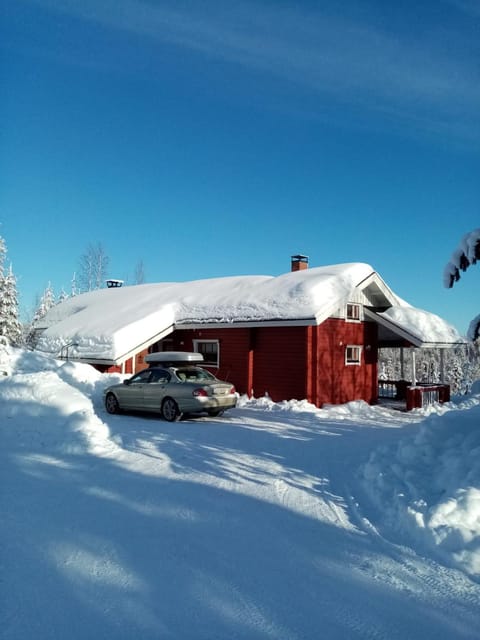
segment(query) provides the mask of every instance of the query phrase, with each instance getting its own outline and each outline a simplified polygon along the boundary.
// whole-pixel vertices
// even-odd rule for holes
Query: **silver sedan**
[[[152,366],[141,371],[122,383],[108,387],[104,392],[105,406],[107,411],[112,414],[124,410],[155,412],[159,412],[166,421],[178,421],[183,414],[198,413],[207,413],[211,416],[219,416],[226,410],[236,406],[237,394],[234,386],[230,383],[219,380],[206,370],[197,366],[186,365],[178,367],[168,367]]]

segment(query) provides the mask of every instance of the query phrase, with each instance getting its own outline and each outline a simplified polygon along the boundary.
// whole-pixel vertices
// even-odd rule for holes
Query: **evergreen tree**
[[[69,296],[62,287],[62,288],[58,297],[56,304],[59,304],[65,300],[69,298]]]
[[[74,272],[72,277],[71,286],[71,296],[73,297],[77,295],[78,293],[77,285],[76,272]]]
[[[0,335],[7,339],[12,346],[19,346],[22,341],[22,328],[18,318],[18,297],[16,284],[16,280],[11,265],[8,272],[5,276],[3,270],[3,264],[2,266],[0,280]]]
[[[6,244],[3,238],[0,236],[0,334],[3,338],[3,342],[7,341],[14,346],[20,345],[22,336],[22,331],[18,316],[18,297],[17,292],[16,281],[11,265],[6,275],[4,265],[7,252]]]
[[[40,321],[55,304],[55,295],[50,283],[49,282],[42,295],[35,311],[25,340],[27,345],[33,349],[35,348],[37,339],[37,325]]]
[[[4,239],[0,236],[0,279],[2,279],[4,274],[4,265],[6,254],[6,247]]]
[[[49,309],[53,306],[55,297],[52,289],[50,283],[49,283],[43,293],[36,309],[32,320],[32,324],[34,325],[45,316]]]
[[[478,344],[469,343],[453,348],[444,350],[443,356],[444,364],[445,382],[450,383],[452,394],[464,394],[469,392],[474,381],[480,378],[480,348]],[[439,383],[441,376],[440,349],[418,349],[417,354],[415,377],[419,382],[432,383]],[[400,365],[400,349],[394,348],[380,348],[379,353],[379,380],[398,380],[402,377]],[[409,381],[413,381],[414,377],[411,358],[404,354],[403,377]],[[397,364],[392,368],[392,361]]]

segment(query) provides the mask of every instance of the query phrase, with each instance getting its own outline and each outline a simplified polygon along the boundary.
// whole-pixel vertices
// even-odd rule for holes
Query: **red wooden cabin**
[[[60,349],[60,344],[73,344],[69,358],[88,362],[105,372],[133,373],[146,366],[144,360],[147,353],[164,350],[203,352],[206,366],[218,377],[233,382],[240,393],[258,397],[268,394],[273,400],[305,399],[318,406],[358,400],[374,403],[378,400],[378,349],[382,346],[446,346],[462,340],[447,323],[439,337],[440,318],[419,310],[423,331],[412,329],[413,308],[399,300],[374,270],[366,264],[338,265],[307,270],[308,258],[300,255],[292,257],[291,273],[275,278],[250,276],[246,287],[241,278],[208,280],[172,285],[145,285],[93,292],[63,303],[56,313],[47,317],[40,346]],[[112,344],[111,353],[95,346],[95,331],[107,332],[103,342],[108,341],[109,321],[111,326]],[[114,351],[115,339],[129,325],[139,329],[129,333],[129,341]],[[243,286],[237,298],[232,297],[229,288]],[[113,309],[110,321],[108,312],[113,302],[120,303],[118,312]],[[168,321],[158,310],[169,308]],[[429,319],[435,331],[428,335]],[[270,306],[263,301],[270,295]],[[262,308],[261,315],[255,305]]]

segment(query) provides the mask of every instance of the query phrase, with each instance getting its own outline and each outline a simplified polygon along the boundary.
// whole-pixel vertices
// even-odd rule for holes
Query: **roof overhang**
[[[169,326],[146,340],[139,343],[127,352],[120,355],[116,359],[98,358],[87,353],[74,355],[75,353],[69,356],[69,360],[77,362],[85,362],[91,364],[96,364],[112,366],[120,366],[129,359],[135,357],[135,355],[172,333],[175,328],[174,324]]]
[[[466,344],[462,341],[454,342],[444,342],[426,341],[410,330],[389,318],[366,307],[364,309],[365,319],[376,322],[379,327],[379,331],[378,338],[380,347],[393,347],[408,346],[422,348],[441,348],[444,349]]]
[[[227,321],[211,319],[200,322],[196,321],[177,322],[175,325],[175,330],[194,330],[220,328],[258,328],[263,327],[310,326],[318,324],[317,319],[313,317],[308,318],[290,319],[275,319],[240,321]]]

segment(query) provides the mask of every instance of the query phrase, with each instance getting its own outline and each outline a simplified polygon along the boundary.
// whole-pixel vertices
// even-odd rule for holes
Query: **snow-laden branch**
[[[480,257],[480,228],[478,228],[464,235],[455,251],[453,253],[449,261],[445,266],[443,278],[443,283],[446,288],[451,288],[455,282],[459,280],[461,271],[465,272],[470,265],[475,264]]]

